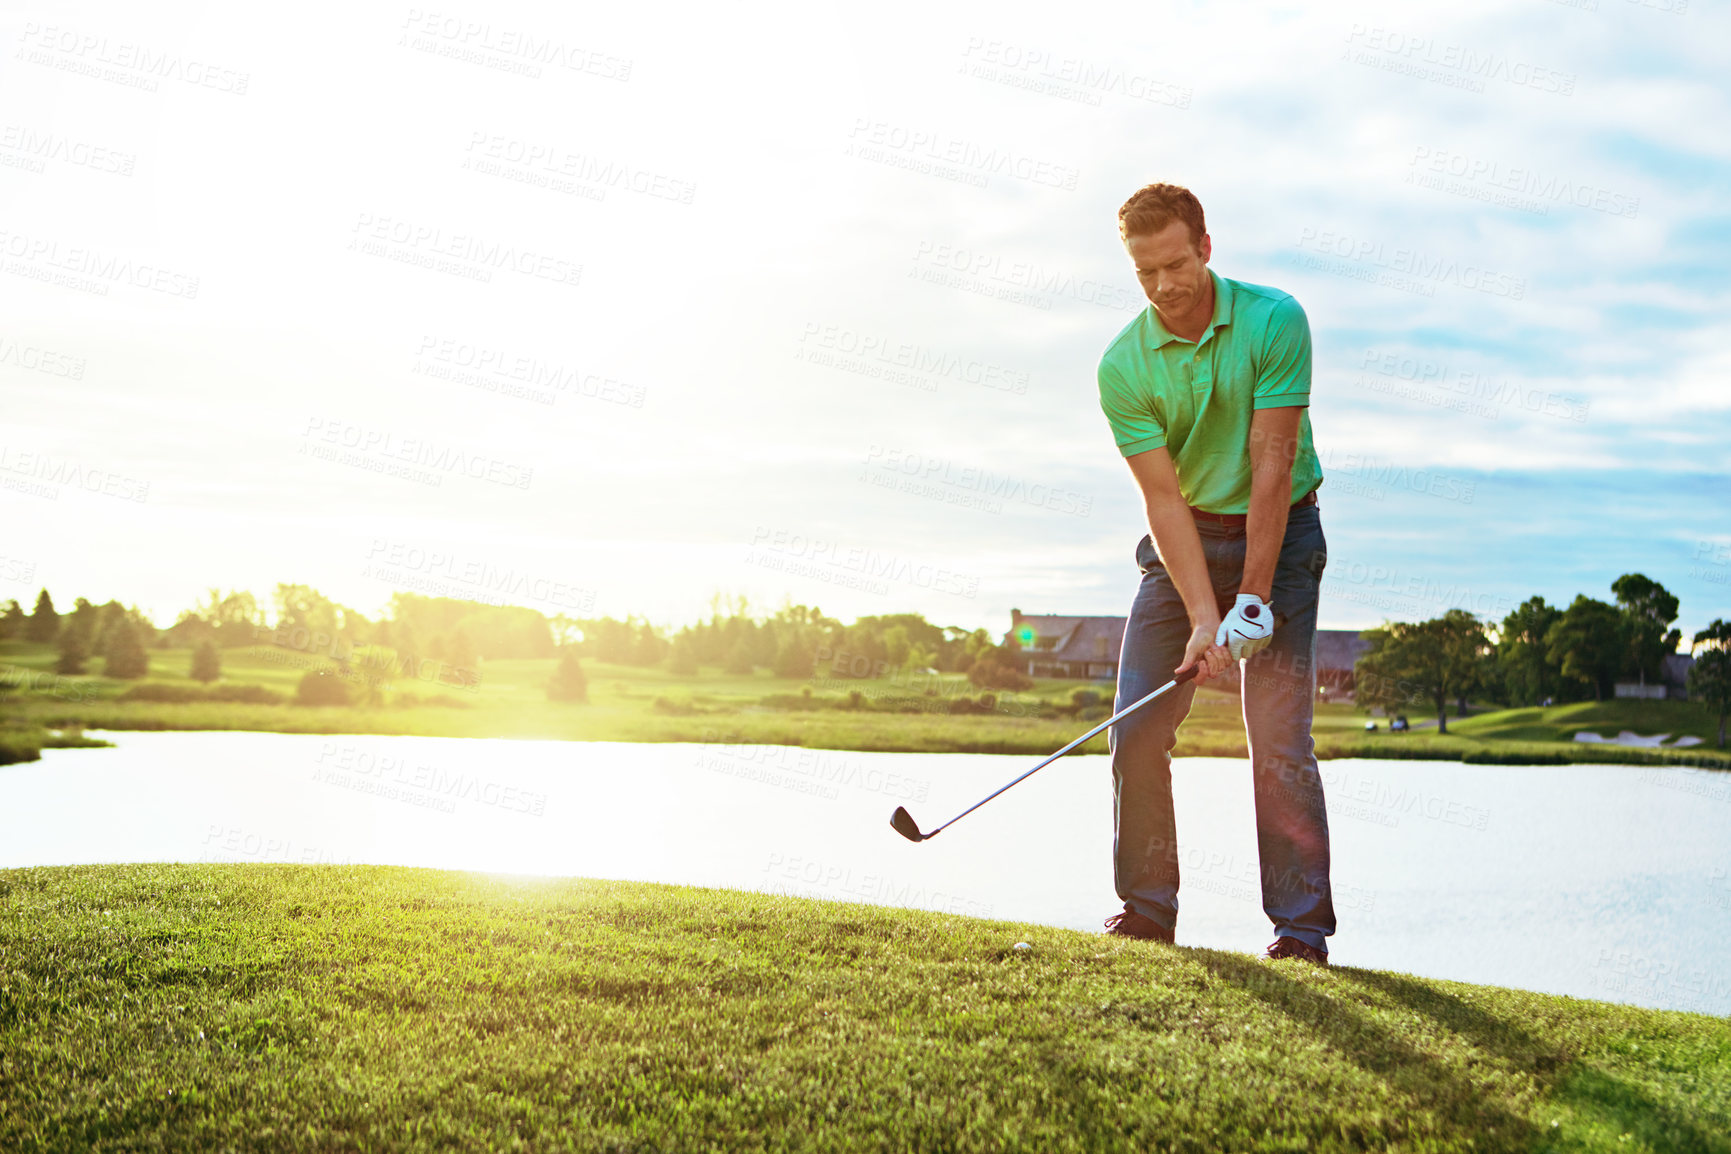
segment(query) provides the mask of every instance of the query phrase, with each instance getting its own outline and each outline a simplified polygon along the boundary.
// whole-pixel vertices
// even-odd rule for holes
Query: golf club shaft
[[[929,838],[972,812],[1087,741],[1124,717],[1164,694],[1178,685],[1195,677],[1198,667],[1193,666],[1131,705],[1126,707],[1075,739],[1034,767],[923,836]]]

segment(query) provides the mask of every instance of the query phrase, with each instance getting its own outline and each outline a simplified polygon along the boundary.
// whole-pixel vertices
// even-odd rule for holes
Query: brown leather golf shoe
[[[1171,944],[1175,943],[1175,932],[1128,908],[1105,920],[1107,935],[1143,940],[1153,940]]]
[[[1295,959],[1313,963],[1325,967],[1329,965],[1327,953],[1294,938],[1282,936],[1268,947],[1258,960],[1272,960]]]

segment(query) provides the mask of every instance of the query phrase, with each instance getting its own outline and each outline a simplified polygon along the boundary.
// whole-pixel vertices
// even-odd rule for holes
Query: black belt
[[[1190,506],[1190,511],[1195,519],[1224,525],[1241,526],[1247,524],[1248,514],[1228,514],[1209,512]],[[1318,503],[1316,491],[1313,490],[1291,505],[1289,509],[1296,509]]]

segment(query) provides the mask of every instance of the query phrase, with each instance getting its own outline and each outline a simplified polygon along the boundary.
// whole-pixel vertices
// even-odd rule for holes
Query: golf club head
[[[905,808],[898,806],[892,816],[891,825],[896,831],[909,840],[917,843],[925,840],[926,835],[921,833],[915,821]]]

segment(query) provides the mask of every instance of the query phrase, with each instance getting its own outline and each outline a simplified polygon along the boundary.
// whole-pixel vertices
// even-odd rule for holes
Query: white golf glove
[[[1217,632],[1214,644],[1227,647],[1233,661],[1251,657],[1270,643],[1274,629],[1274,615],[1270,606],[1256,595],[1239,593],[1233,610],[1225,617]]]

